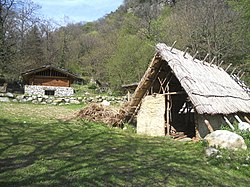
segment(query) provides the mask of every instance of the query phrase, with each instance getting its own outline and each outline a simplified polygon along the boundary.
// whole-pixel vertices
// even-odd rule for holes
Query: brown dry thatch
[[[79,112],[77,116],[77,117],[89,120],[90,121],[98,122],[107,124],[111,126],[120,127],[125,114],[123,110],[119,109],[115,109],[112,107],[103,106],[102,104],[98,104],[94,103],[95,104],[91,104],[80,111]]]

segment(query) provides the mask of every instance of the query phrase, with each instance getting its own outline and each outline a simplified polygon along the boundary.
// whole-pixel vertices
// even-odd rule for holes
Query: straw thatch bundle
[[[78,117],[89,120],[90,121],[98,122],[107,124],[111,126],[113,126],[120,127],[122,123],[122,119],[124,118],[124,114],[123,110],[117,109],[116,109],[113,107],[104,106],[101,104],[95,104],[95,103],[86,107],[79,112],[77,116]]]

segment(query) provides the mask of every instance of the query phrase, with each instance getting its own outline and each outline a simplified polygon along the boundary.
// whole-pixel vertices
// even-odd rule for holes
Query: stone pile
[[[127,97],[126,96],[122,97],[106,96],[102,96],[98,95],[98,96],[85,95],[82,97],[72,97],[74,96],[68,97],[59,97],[43,95],[19,95],[15,96],[14,94],[10,93],[0,93],[0,102],[14,102],[27,103],[42,104],[61,105],[77,104],[90,103],[103,103],[107,104],[108,103],[113,104],[118,103],[122,103],[127,101]]]

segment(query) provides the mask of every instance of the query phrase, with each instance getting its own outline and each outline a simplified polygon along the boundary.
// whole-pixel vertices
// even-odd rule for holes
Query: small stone
[[[37,98],[38,102],[42,102],[43,100],[43,98],[38,98],[38,100]]]
[[[208,157],[214,156],[220,154],[220,151],[219,150],[212,147],[207,147],[209,148],[206,148],[205,152]]]

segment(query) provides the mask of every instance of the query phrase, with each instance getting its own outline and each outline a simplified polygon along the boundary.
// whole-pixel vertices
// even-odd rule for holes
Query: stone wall
[[[165,116],[164,118],[165,112],[165,96],[163,95],[157,95],[153,96],[147,96],[143,99],[140,110],[137,117],[137,133],[142,134],[153,136],[165,136]]]
[[[63,87],[47,86],[41,86],[29,85],[25,85],[24,92],[25,90],[25,94],[30,95],[45,95],[45,90],[51,91],[55,91],[54,96],[70,96],[74,95],[74,91],[73,88],[69,87]]]

